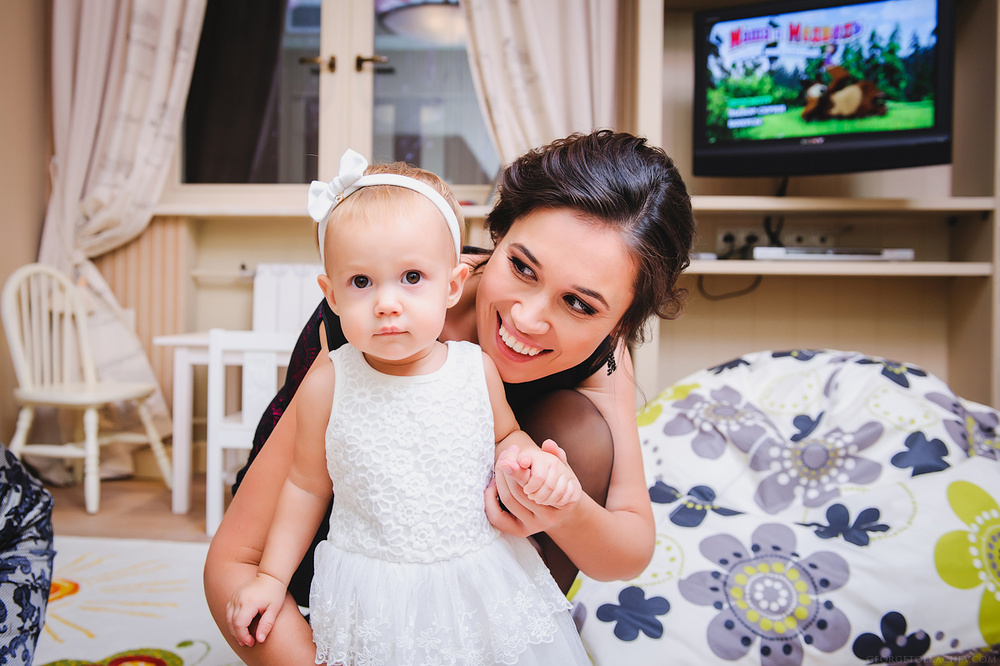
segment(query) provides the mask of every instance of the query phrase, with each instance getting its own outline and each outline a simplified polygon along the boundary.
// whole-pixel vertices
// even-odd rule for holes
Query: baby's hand
[[[518,484],[528,498],[537,504],[563,508],[579,501],[582,493],[582,489],[575,475],[566,463],[565,454],[552,440],[546,440],[540,449],[530,449],[522,451],[513,445],[501,453],[496,462],[497,473],[504,473],[508,480]]]
[[[275,578],[259,572],[256,577],[237,589],[227,607],[227,618],[231,634],[237,639],[240,645],[253,646],[257,642],[263,642],[272,628],[283,603],[286,591],[285,585]],[[257,625],[256,637],[247,628],[259,613],[261,617]]]
[[[497,459],[495,473],[503,473],[508,480],[516,483],[523,488],[531,478],[531,469],[529,456],[524,458],[526,464],[523,468],[518,459],[520,450],[516,445],[513,445],[501,452]]]

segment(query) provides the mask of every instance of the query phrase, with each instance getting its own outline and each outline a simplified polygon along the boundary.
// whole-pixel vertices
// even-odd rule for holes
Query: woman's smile
[[[500,316],[498,314],[498,334],[504,344],[511,350],[520,355],[531,357],[535,356],[546,351],[546,350],[532,345],[518,338],[506,328]]]

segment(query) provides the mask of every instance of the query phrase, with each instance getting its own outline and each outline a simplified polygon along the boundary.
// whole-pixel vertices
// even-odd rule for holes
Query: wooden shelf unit
[[[909,262],[855,261],[806,261],[784,260],[779,261],[737,260],[712,261],[707,260],[694,260],[687,272],[694,275],[735,275],[793,276],[914,277],[938,278],[945,277],[975,277],[990,278],[994,272],[994,266],[987,262],[927,262],[913,261]]]

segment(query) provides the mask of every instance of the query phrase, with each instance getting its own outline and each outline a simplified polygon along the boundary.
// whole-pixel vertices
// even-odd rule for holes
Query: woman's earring
[[[611,375],[617,369],[617,365],[614,356],[614,349],[608,352],[607,359],[607,375]]]

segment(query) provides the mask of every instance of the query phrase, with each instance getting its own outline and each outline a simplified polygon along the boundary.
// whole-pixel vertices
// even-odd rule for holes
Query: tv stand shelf
[[[833,215],[847,213],[902,214],[928,214],[973,213],[991,214],[997,207],[997,198],[984,196],[921,198],[867,198],[794,196],[790,197],[758,196],[692,195],[692,205],[696,213],[714,214],[773,213],[804,213]]]
[[[685,313],[677,320],[653,322],[647,342],[634,351],[636,378],[646,397],[698,370],[720,364],[752,351],[814,348],[853,350],[919,366],[947,381],[960,396],[1000,408],[1000,227],[1000,121],[1000,12],[996,0],[956,0],[956,25],[952,163],[948,165],[831,176],[809,176],[734,178],[695,177],[691,173],[694,69],[693,12],[704,8],[751,4],[754,0],[635,0],[637,34],[634,130],[660,145],[674,158],[690,191],[697,224],[696,252],[718,252],[728,232],[754,233],[765,239],[765,223],[804,246],[821,237],[838,247],[894,247],[915,249],[915,262],[694,260],[681,283],[690,293]],[[787,197],[774,195],[787,184]]]
[[[986,262],[933,262],[911,261],[902,262],[862,261],[807,261],[717,260],[694,260],[687,272],[694,275],[817,276],[918,277],[934,278],[947,277],[991,277],[994,273],[993,264]]]

